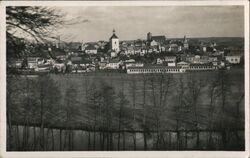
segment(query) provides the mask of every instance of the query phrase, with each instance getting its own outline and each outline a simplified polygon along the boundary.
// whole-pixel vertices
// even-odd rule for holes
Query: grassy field
[[[220,130],[244,130],[244,71],[241,69],[232,69],[228,71],[216,71],[198,72],[175,74],[168,74],[130,75],[122,73],[98,73],[76,74],[69,74],[59,75],[51,74],[41,77],[13,76],[7,78],[7,89],[8,93],[7,97],[8,109],[12,114],[11,122],[25,125],[31,123],[40,125],[41,104],[43,104],[45,110],[43,119],[46,127],[67,129],[69,127],[72,129],[82,130],[92,128],[96,124],[102,128],[103,123],[108,125],[104,129],[113,130],[118,130],[119,120],[119,106],[121,109],[121,103],[120,94],[124,94],[125,105],[128,117],[122,119],[127,120],[127,123],[122,125],[122,129],[144,131],[142,120],[146,118],[147,126],[147,130],[151,131],[168,130],[215,130],[217,139],[223,139],[220,135]],[[242,144],[244,144],[244,136],[241,132],[240,137],[229,140],[231,148],[225,148],[217,143],[218,149],[233,150],[233,149],[242,150]],[[98,105],[102,111],[96,115],[93,111],[93,107],[96,103],[99,94],[102,98]],[[211,88],[214,84],[213,100],[211,105]],[[199,139],[205,141],[209,133],[205,132],[205,136]],[[241,147],[234,144],[235,140],[240,140]],[[173,133],[173,140],[178,141],[176,134]],[[192,140],[191,147],[195,145],[195,140],[192,136]],[[138,138],[144,136],[138,133]],[[143,148],[143,143],[141,143],[139,148]],[[152,150],[157,147],[152,144]],[[171,150],[176,150],[176,147],[172,147]],[[204,147],[205,151],[211,148]],[[154,142],[155,138],[148,140]],[[85,145],[83,150],[87,150]],[[88,137],[83,138],[88,140]],[[128,138],[130,140],[131,134]],[[97,117],[96,121],[93,120]],[[133,141],[131,143],[133,147]],[[131,148],[125,149],[130,150]]]
[[[98,90],[102,85],[107,85],[113,87],[116,95],[120,92],[124,92],[126,98],[129,102],[127,106],[133,107],[135,105],[136,109],[141,109],[143,102],[143,80],[146,80],[145,94],[146,96],[145,100],[146,104],[152,104],[152,78],[154,81],[154,90],[157,101],[159,96],[160,90],[158,82],[157,84],[157,79],[160,75],[149,75],[145,76],[141,75],[131,75],[120,73],[90,73],[88,74],[73,74],[59,75],[51,74],[47,76],[49,78],[53,80],[55,85],[59,90],[59,101],[61,105],[65,105],[66,91],[72,87],[76,92],[74,98],[79,105],[83,108],[86,103],[86,98],[92,86],[95,86]],[[202,87],[198,99],[198,107],[205,115],[209,102],[208,91],[208,87],[211,82],[215,80],[218,75],[218,71],[211,71],[207,72],[198,72],[178,74],[171,74],[171,81],[169,88],[169,92],[167,98],[167,105],[170,110],[167,111],[166,116],[171,116],[171,107],[175,106],[178,93],[178,88],[181,80],[183,80],[185,88],[184,90],[187,91],[190,83],[190,78],[192,78],[196,81],[202,83]],[[228,92],[226,97],[227,107],[234,106],[239,99],[240,95],[244,94],[244,74],[243,70],[237,69],[233,69],[227,72],[227,78],[229,86]],[[34,80],[38,80],[38,78],[34,78],[16,77],[7,79],[16,85],[21,86],[18,88],[23,90],[23,91],[27,90],[27,82]],[[31,83],[30,87],[32,87],[32,92],[37,93],[40,91],[35,89],[38,88]],[[242,114],[244,109],[243,101],[242,100],[241,108]],[[164,77],[169,77],[169,75],[165,73]],[[14,99],[18,101],[18,96]],[[19,100],[20,99],[24,98],[19,96]],[[218,108],[221,105],[217,104]],[[134,99],[134,103],[132,103]]]

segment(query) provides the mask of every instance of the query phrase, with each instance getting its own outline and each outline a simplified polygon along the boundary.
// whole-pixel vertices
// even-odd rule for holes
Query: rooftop
[[[110,40],[113,39],[118,39],[118,38],[115,33],[115,30],[113,30],[113,34],[110,38]]]

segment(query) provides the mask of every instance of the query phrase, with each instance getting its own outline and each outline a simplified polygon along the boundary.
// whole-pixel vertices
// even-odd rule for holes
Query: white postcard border
[[[249,144],[250,140],[249,135],[249,71],[249,1],[221,1],[217,0],[215,1],[8,1],[0,2],[0,16],[1,14],[0,35],[1,39],[0,40],[0,57],[1,65],[0,69],[1,73],[0,80],[0,88],[1,86],[0,95],[1,104],[0,111],[0,157],[8,157],[14,158],[18,157],[22,158],[45,157],[58,157],[62,158],[67,157],[72,157],[76,158],[81,157],[104,157],[102,158],[111,157],[138,157],[179,157],[201,157],[205,158],[212,157],[214,158],[219,157],[231,158],[242,157],[249,157]],[[26,5],[37,6],[35,5],[44,6],[221,6],[240,5],[244,5],[245,21],[244,19],[245,25],[245,80],[245,147],[246,151],[230,151],[232,152],[226,151],[145,151],[147,152],[139,151],[117,151],[107,152],[99,151],[89,152],[85,151],[77,152],[13,152],[6,152],[6,36],[5,29],[6,31],[5,18],[5,7],[10,5],[24,6]]]

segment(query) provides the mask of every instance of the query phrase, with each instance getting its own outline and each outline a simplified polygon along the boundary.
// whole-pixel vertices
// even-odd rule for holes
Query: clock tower
[[[113,30],[113,34],[110,38],[109,41],[110,39],[110,45],[111,51],[113,51],[117,53],[119,52],[119,38],[116,36],[115,31],[116,30]]]

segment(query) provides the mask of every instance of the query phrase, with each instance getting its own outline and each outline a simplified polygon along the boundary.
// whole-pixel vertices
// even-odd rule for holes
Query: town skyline
[[[115,29],[116,33],[120,40],[146,39],[146,35],[149,31],[154,35],[163,35],[169,38],[183,38],[185,34],[189,38],[216,37],[244,37],[244,8],[239,6],[207,7],[180,7],[182,6],[174,7],[135,7],[112,7],[57,7],[57,9],[65,13],[65,19],[71,19],[71,23],[57,31],[61,39],[67,42],[89,42],[102,40],[107,41],[112,34],[112,30]]]

